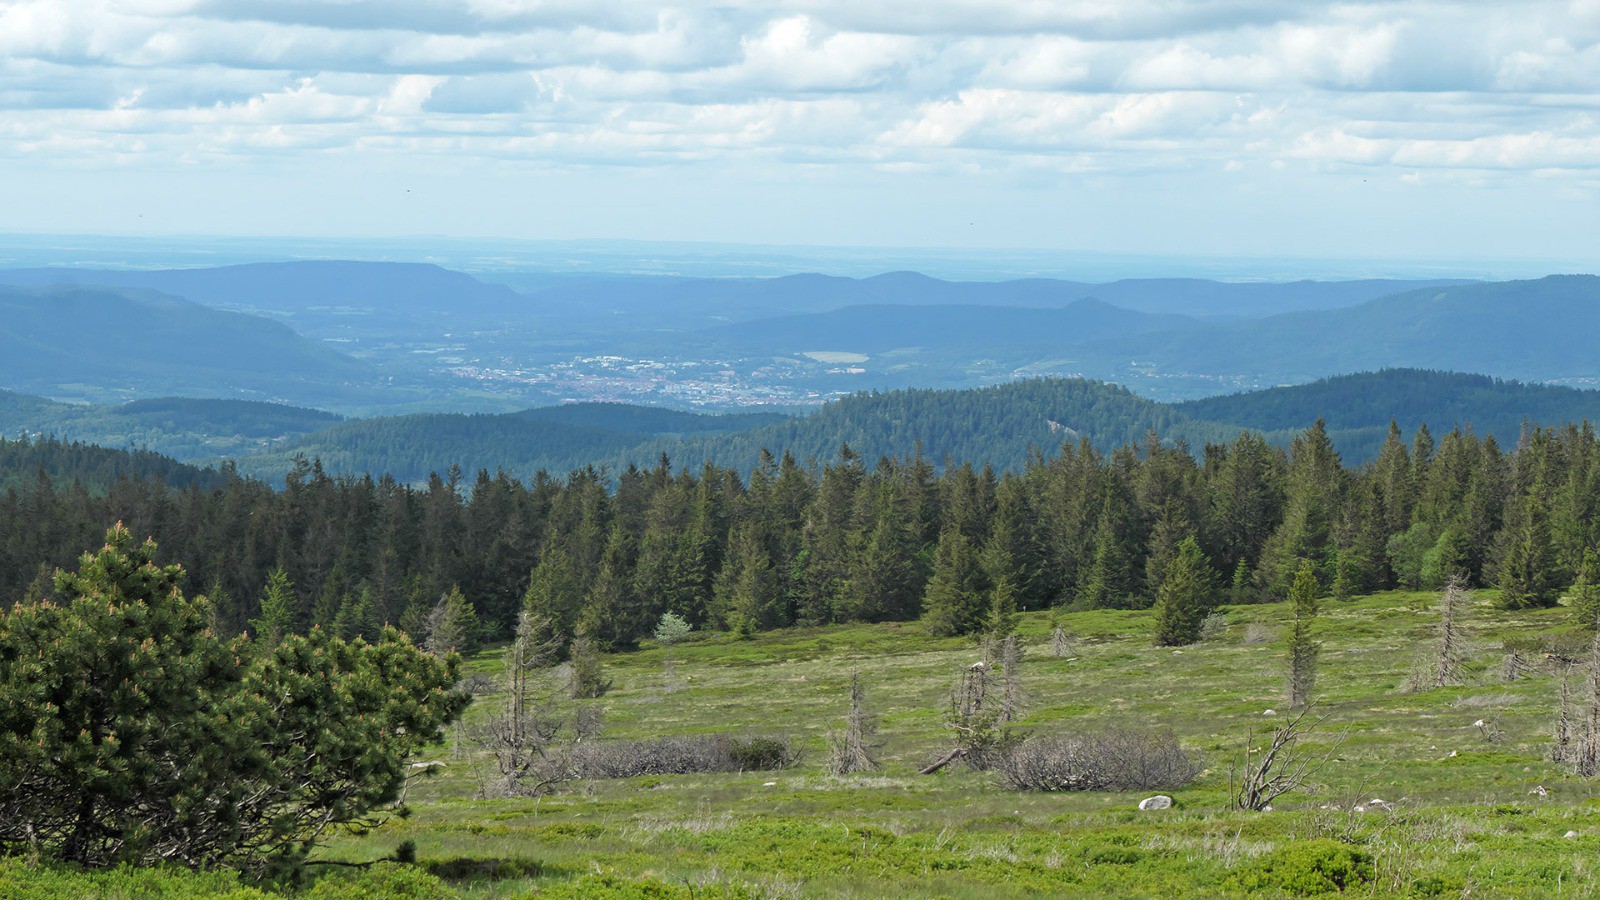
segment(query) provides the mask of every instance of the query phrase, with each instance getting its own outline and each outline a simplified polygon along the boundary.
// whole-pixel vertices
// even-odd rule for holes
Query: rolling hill
[[[365,390],[376,375],[367,365],[299,335],[285,325],[265,318],[214,309],[173,296],[143,290],[78,287],[0,288],[0,383],[11,389],[51,396],[101,400],[122,396],[177,394],[288,399],[347,395]]]
[[[182,461],[205,460],[265,451],[279,442],[338,424],[342,417],[323,411],[259,401],[211,399],[161,398],[133,401],[118,405],[71,404],[0,390],[0,436],[47,435],[64,441],[81,442],[105,447],[147,449]]]
[[[1343,309],[1288,314],[1259,320],[1205,326],[1161,335],[1130,336],[1102,342],[1091,350],[1103,359],[1135,358],[1168,373],[1244,373],[1280,383],[1302,382],[1337,374],[1395,366],[1490,373],[1497,377],[1539,381],[1600,378],[1600,353],[1591,336],[1600,332],[1600,276],[1566,275],[1535,280],[1476,284],[1412,291]]]
[[[1394,369],[1189,403],[1167,404],[1140,397],[1123,387],[1085,379],[1030,379],[982,389],[878,391],[842,398],[806,416],[706,416],[615,404],[578,404],[497,416],[426,415],[352,421],[291,441],[272,454],[241,459],[241,469],[270,478],[280,477],[296,453],[319,458],[334,472],[386,472],[412,482],[457,463],[465,471],[504,469],[525,478],[540,469],[560,473],[591,462],[619,469],[631,464],[650,466],[664,453],[678,466],[695,469],[707,461],[748,470],[757,464],[762,450],[793,453],[799,461],[835,459],[844,443],[871,462],[882,456],[906,457],[918,452],[937,465],[948,459],[992,463],[998,469],[1020,467],[1033,452],[1054,453],[1064,444],[1086,439],[1103,452],[1143,440],[1152,430],[1168,441],[1185,441],[1197,453],[1206,443],[1231,441],[1241,430],[1257,430],[1282,447],[1320,417],[1348,464],[1375,458],[1393,414],[1408,434],[1423,422],[1440,434],[1459,424],[1513,446],[1526,420],[1549,426],[1600,418],[1600,392],[1521,384],[1474,375]]]

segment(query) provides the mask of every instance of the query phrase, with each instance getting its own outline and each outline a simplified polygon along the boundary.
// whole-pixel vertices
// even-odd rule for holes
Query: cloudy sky
[[[802,0],[674,6],[619,0],[0,0],[0,231],[117,234],[420,235],[677,240],[926,247],[1025,247],[1111,253],[1587,261],[1600,243],[1600,0],[1419,0],[1325,4],[1289,0]]]

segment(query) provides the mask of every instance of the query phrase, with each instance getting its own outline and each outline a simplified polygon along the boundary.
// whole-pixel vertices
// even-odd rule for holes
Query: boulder
[[[1173,805],[1173,800],[1170,796],[1164,795],[1155,795],[1142,800],[1138,805],[1138,809],[1142,811],[1162,810],[1171,808]]]

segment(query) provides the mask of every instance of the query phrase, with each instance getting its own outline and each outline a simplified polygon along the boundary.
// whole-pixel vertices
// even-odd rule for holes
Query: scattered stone
[[[1155,795],[1142,800],[1138,805],[1138,809],[1142,811],[1161,810],[1168,809],[1173,806],[1173,800],[1170,796],[1164,795]]]
[[[1174,649],[1172,652],[1173,655],[1182,655],[1183,651],[1180,649]]]
[[[1570,830],[1565,833],[1564,837],[1569,839],[1579,837],[1580,835],[1578,831],[1574,830]]]
[[[1537,795],[1543,797],[1548,795],[1548,790],[1543,785],[1539,785],[1527,792],[1531,795]]]
[[[1264,716],[1276,716],[1277,714],[1275,710],[1269,708],[1265,710],[1262,714]]]
[[[763,783],[762,787],[769,787],[776,786],[778,783],[775,781],[771,781]]]
[[[446,763],[442,761],[434,760],[430,761],[426,761],[413,763],[409,766],[413,769],[430,769],[436,767],[446,767]]]
[[[1486,722],[1482,719],[1478,719],[1473,723],[1473,727],[1482,728],[1486,727]]]
[[[1452,750],[1448,755],[1451,759],[1457,756],[1457,751]]]
[[[1269,812],[1273,811],[1273,807],[1271,805],[1267,805],[1262,808],[1261,812]]]

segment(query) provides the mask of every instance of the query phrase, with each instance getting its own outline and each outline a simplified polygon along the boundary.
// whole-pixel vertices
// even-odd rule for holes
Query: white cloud
[[[1391,181],[1421,177],[1418,185],[1593,169],[1600,154],[1600,0],[1357,0],[1333,5],[1274,0],[771,0],[722,6],[586,0],[0,0],[0,175],[14,179],[34,166],[53,170],[183,166],[244,173],[260,159],[306,151],[357,166],[524,165],[546,169],[692,167],[712,178],[737,161],[754,181],[790,179],[795,162],[825,167],[844,180],[1010,173],[1035,185],[1082,172],[1109,179],[1194,170],[1232,179],[1311,171],[1392,169]]]

